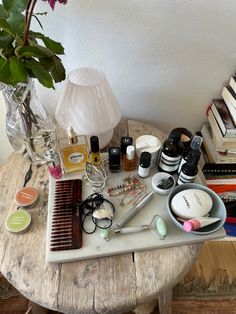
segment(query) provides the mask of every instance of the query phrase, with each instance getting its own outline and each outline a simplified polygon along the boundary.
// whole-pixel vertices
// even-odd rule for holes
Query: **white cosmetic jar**
[[[161,146],[161,144],[160,140],[156,137],[152,135],[142,135],[136,139],[135,145],[137,157],[139,158],[142,152],[149,152],[151,155],[151,161],[150,168],[152,168],[156,166],[160,150]]]

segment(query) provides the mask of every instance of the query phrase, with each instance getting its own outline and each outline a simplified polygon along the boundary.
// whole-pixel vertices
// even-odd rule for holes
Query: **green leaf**
[[[8,22],[3,19],[0,19],[0,27],[1,29],[15,37],[14,34],[14,32]]]
[[[51,50],[53,53],[58,54],[64,54],[64,49],[62,45],[58,42],[51,39],[38,32],[30,32],[30,34],[31,36],[42,40],[47,48]]]
[[[7,34],[6,35],[0,34],[0,48],[4,48],[10,44],[14,39],[11,35]]]
[[[22,60],[18,59],[14,56],[10,58],[10,69],[11,75],[14,79],[15,80],[19,82],[26,81],[27,81],[28,73],[28,72],[23,63]]]
[[[9,24],[14,33],[20,35],[18,36],[23,36],[24,26],[24,15],[23,15],[20,13],[15,12],[11,12],[9,18],[8,17],[7,21]]]
[[[53,78],[53,79],[56,83],[59,82],[63,81],[65,78],[65,69],[63,65],[58,57],[54,55],[52,58],[41,58],[39,61],[45,69],[47,69],[51,74]]]
[[[0,19],[6,19],[8,17],[8,13],[7,12],[2,4],[0,4]]]
[[[8,84],[14,85],[15,83],[11,76],[10,67],[10,62],[2,58],[0,58],[0,81],[5,83]]]
[[[28,0],[2,0],[2,2],[4,7],[7,11],[22,12],[26,9],[27,4]]]
[[[25,63],[26,67],[31,70],[34,76],[38,79],[41,84],[48,88],[54,88],[52,78],[48,71],[37,61],[33,59],[29,59],[31,60],[26,60]]]
[[[65,80],[65,69],[60,59],[56,56],[54,57],[53,58],[53,64],[54,64],[52,69],[51,72],[52,75],[55,82],[60,82],[64,80]]]
[[[34,57],[38,58],[43,57],[49,57],[53,55],[53,53],[48,49],[44,47],[39,45],[31,46],[28,45],[23,47],[18,50],[18,55],[22,57]]]

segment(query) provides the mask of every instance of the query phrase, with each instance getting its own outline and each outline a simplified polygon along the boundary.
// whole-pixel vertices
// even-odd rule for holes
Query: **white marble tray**
[[[214,233],[206,235],[196,235],[184,232],[179,229],[172,222],[168,215],[166,206],[167,200],[167,196],[155,194],[154,198],[125,226],[135,226],[141,224],[149,224],[151,221],[154,215],[160,215],[166,222],[168,230],[168,233],[164,240],[158,240],[156,236],[149,230],[131,234],[117,234],[108,242],[101,238],[99,229],[97,229],[95,233],[90,235],[83,233],[83,243],[82,248],[73,250],[62,251],[54,252],[50,251],[50,241],[52,212],[54,195],[54,188],[55,180],[50,177],[49,184],[48,219],[47,229],[46,252],[46,262],[66,262],[99,257],[118,254],[175,246],[191,243],[202,242],[206,240],[223,238],[226,236],[223,228]],[[120,195],[119,197],[108,197],[104,192],[104,196],[110,199],[113,203],[116,209],[114,222],[124,215],[132,206],[120,206],[119,204],[124,195]],[[121,182],[122,177],[126,176],[128,173],[121,172],[117,174],[109,174],[107,185],[115,185]],[[91,194],[92,192],[91,188],[83,182],[83,199]],[[147,186],[147,190],[151,192],[151,176],[157,172],[152,170],[152,174],[147,178],[143,180]],[[79,178],[81,177],[75,174],[71,174],[62,179],[72,179]]]

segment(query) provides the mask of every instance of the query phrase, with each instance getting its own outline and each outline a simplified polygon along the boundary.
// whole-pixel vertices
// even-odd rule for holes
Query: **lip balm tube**
[[[198,217],[190,220],[185,221],[183,225],[184,229],[186,232],[190,232],[206,226],[216,222],[220,220],[222,218],[210,217]]]

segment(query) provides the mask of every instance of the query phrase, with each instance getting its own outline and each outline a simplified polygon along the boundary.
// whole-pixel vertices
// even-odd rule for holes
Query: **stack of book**
[[[222,99],[213,99],[211,104],[207,112],[208,119],[208,123],[203,124],[201,131],[203,137],[203,141],[204,145],[206,158],[208,162],[219,163],[236,163],[236,76],[232,76],[229,82],[229,86],[224,86],[222,90]]]
[[[218,194],[224,203],[227,211],[227,218],[224,227],[228,235],[236,236],[236,75],[230,78],[228,85],[223,87],[221,95],[223,99],[213,99],[212,102],[207,111],[208,123],[203,123],[201,130],[201,134],[203,138],[203,155],[206,162],[202,170],[205,176],[208,187]]]
[[[231,236],[236,236],[236,164],[210,164],[206,163],[202,170],[204,175],[206,179],[207,186],[215,192],[221,198],[225,205],[227,213],[226,223],[224,224],[224,228],[227,234]]]

